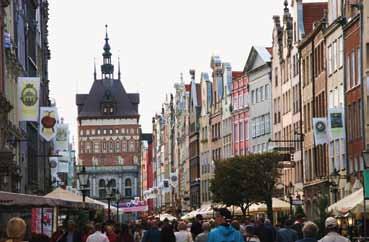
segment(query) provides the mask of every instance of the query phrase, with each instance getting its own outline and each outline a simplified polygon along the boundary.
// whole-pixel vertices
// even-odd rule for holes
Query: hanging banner
[[[58,151],[68,150],[69,140],[69,128],[68,124],[58,124],[57,126],[56,124],[56,129],[55,146],[55,150]]]
[[[52,235],[52,231],[53,213],[53,209],[51,208],[32,208],[31,223],[32,224],[31,228],[31,232],[37,234],[42,234],[46,235],[49,237],[53,236]]]
[[[37,122],[39,114],[39,99],[40,81],[40,77],[18,77],[18,109],[19,121],[32,121]]]
[[[328,125],[330,138],[331,140],[342,139],[345,137],[344,120],[344,109],[342,108],[329,108],[328,111]]]
[[[365,169],[363,172],[364,184],[364,199],[369,199],[369,169]]]
[[[327,130],[327,119],[325,118],[313,118],[313,123],[314,137],[315,145],[324,144],[328,143],[329,140],[327,139],[329,138]]]
[[[132,200],[129,202],[120,203],[119,206],[119,208],[122,208],[123,212],[144,212],[148,211],[148,206],[146,202],[144,201],[139,200],[139,198],[134,199],[136,200]]]
[[[176,187],[178,183],[178,177],[177,172],[173,172],[171,173],[170,174],[170,181],[171,185],[175,186]]]
[[[41,136],[47,141],[51,141],[56,135],[56,125],[57,115],[57,111],[55,107],[42,107],[40,108],[40,112],[39,131]]]

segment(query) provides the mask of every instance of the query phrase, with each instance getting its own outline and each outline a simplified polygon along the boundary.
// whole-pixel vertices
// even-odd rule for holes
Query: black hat
[[[230,211],[226,208],[219,208],[215,210],[217,212],[223,217],[227,220],[230,219],[232,219],[232,216]]]

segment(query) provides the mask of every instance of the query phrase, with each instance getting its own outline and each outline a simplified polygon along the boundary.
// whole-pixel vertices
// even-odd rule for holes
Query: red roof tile
[[[315,3],[304,3],[303,6],[303,13],[304,23],[305,35],[308,35],[313,29],[313,23],[317,21],[321,20],[324,15],[324,13],[327,9],[329,5],[325,2],[317,2]]]

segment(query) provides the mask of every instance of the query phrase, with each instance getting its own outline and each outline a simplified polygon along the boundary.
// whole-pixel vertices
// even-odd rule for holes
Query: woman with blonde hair
[[[6,231],[8,239],[6,242],[22,242],[24,238],[26,231],[26,224],[24,220],[18,217],[14,217],[9,220],[7,224],[7,228]]]
[[[185,222],[181,221],[178,225],[178,232],[175,232],[176,242],[193,242],[192,235],[191,233],[187,231],[187,224]]]

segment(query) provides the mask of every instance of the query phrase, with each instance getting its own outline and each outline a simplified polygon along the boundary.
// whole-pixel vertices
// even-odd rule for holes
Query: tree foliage
[[[245,156],[239,156],[228,159],[215,162],[215,176],[211,183],[211,191],[213,194],[213,201],[222,203],[229,206],[232,205],[240,207],[244,215],[246,215],[247,209],[254,203],[265,202],[268,208],[268,216],[271,220],[273,215],[272,208],[272,197],[276,180],[280,175],[278,167],[278,162],[282,160],[282,156],[277,153],[263,153],[261,154],[252,154]]]

